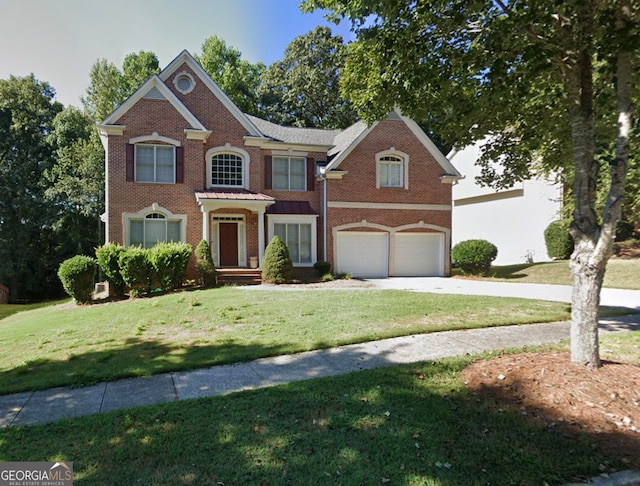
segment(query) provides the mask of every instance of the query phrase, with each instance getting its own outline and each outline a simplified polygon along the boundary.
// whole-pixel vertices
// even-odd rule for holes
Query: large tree
[[[45,196],[47,184],[45,174],[54,165],[54,150],[49,141],[49,135],[53,129],[53,120],[62,107],[54,98],[55,92],[49,84],[38,80],[32,75],[25,77],[11,77],[6,80],[0,80],[0,188],[0,282],[9,285],[11,300],[38,299],[54,294],[58,284],[55,274],[57,267],[57,251],[54,225],[58,210]]]
[[[265,69],[264,64],[260,63],[253,64],[243,59],[240,51],[226,44],[225,40],[213,35],[205,40],[202,46],[202,54],[193,56],[221,88],[243,112],[255,115],[259,114],[257,89],[262,75]]]
[[[297,37],[286,47],[283,59],[270,65],[262,78],[262,82],[258,90],[262,100],[263,115],[269,120],[279,124],[306,127],[312,127],[332,129],[337,128],[345,128],[357,120],[356,110],[341,96],[339,84],[340,73],[344,65],[347,49],[341,36],[333,36],[329,27],[317,27],[312,31]]]
[[[600,366],[597,320],[600,293],[624,193],[632,131],[633,79],[637,73],[640,3],[630,0],[538,0],[534,1],[478,0],[423,0],[419,2],[363,0],[305,0],[303,9],[330,8],[334,19],[348,18],[359,38],[349,51],[344,88],[367,121],[382,116],[395,106],[418,119],[431,118],[444,138],[454,144],[465,144],[490,135],[483,159],[485,182],[506,186],[543,170],[563,171],[571,176],[575,207],[571,231],[576,246],[570,264],[573,282],[571,341],[571,361],[595,367]],[[606,200],[599,215],[596,210],[597,188],[607,179]],[[491,159],[501,161],[499,172],[489,165]],[[601,157],[608,147],[615,147],[611,157]],[[608,168],[609,178],[600,177],[600,167]]]

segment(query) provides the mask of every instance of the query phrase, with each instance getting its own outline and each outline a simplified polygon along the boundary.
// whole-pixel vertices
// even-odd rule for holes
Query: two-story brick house
[[[150,78],[98,127],[106,152],[106,241],[151,246],[159,241],[183,241],[195,246],[203,237],[210,243],[216,267],[246,267],[259,265],[270,238],[277,234],[287,243],[295,268],[312,267],[317,260],[331,261],[334,272],[348,272],[358,276],[419,275],[449,275],[450,267],[452,183],[462,177],[415,122],[393,111],[387,118],[368,127],[361,121],[343,131],[283,127],[242,113],[186,50],[157,75]]]

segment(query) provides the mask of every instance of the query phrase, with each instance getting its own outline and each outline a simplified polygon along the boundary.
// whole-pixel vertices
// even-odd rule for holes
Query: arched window
[[[165,214],[158,211],[147,212],[143,212],[132,214],[125,213],[125,217],[127,236],[126,240],[128,245],[135,245],[150,248],[156,244],[162,242],[180,242],[184,241],[184,227],[185,217],[180,215],[174,215],[170,213]]]
[[[243,188],[248,189],[249,181],[248,167],[249,161],[249,154],[245,151],[239,148],[231,147],[229,143],[222,147],[216,147],[209,150],[206,155],[207,165],[207,187],[220,187]]]
[[[408,166],[409,156],[401,152],[397,151],[392,147],[392,149],[376,154],[376,188],[401,188],[408,189]]]

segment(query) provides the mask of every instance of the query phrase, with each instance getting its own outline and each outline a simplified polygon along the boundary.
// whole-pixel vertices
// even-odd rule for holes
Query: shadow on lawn
[[[13,461],[37,457],[74,461],[76,484],[293,484],[393,484],[449,486],[491,484],[556,484],[598,474],[598,466],[608,461],[591,448],[588,440],[574,440],[529,422],[518,412],[496,410],[465,388],[457,377],[466,361],[446,361],[365,371],[226,396],[162,404],[39,427],[6,429],[0,438],[0,459]]]
[[[24,391],[33,391],[62,386],[84,386],[106,381],[139,376],[149,376],[171,371],[178,371],[205,367],[282,354],[285,345],[268,346],[235,342],[227,340],[218,344],[194,344],[190,346],[169,346],[162,341],[137,338],[129,338],[119,347],[75,354],[70,349],[65,360],[34,359],[18,367],[0,372],[0,395],[8,394]]]

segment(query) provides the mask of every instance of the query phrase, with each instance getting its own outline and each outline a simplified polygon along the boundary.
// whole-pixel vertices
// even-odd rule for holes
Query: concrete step
[[[218,285],[258,285],[262,283],[261,276],[261,270],[257,269],[235,268],[220,268],[216,270],[217,281]]]

